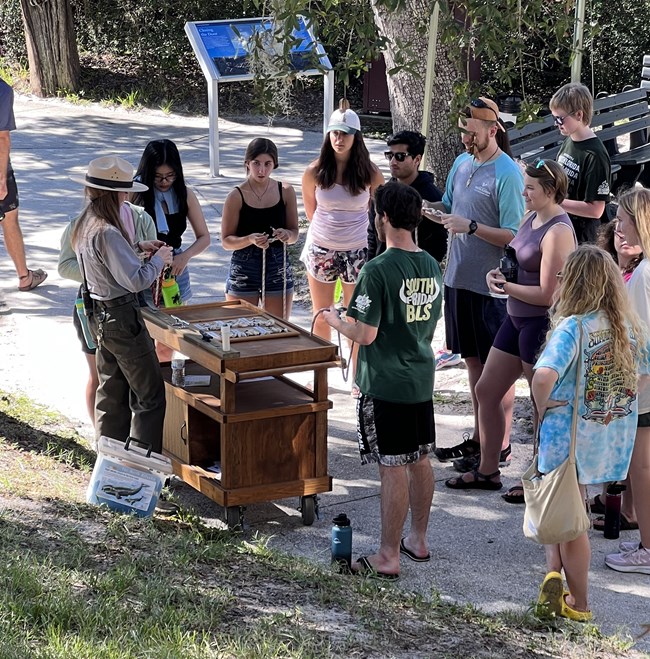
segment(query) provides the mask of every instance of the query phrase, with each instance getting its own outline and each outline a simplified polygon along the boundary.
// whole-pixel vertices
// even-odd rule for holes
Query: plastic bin
[[[98,455],[87,491],[87,503],[99,505],[105,504],[113,510],[142,517],[148,517],[153,514],[161,491],[167,478],[173,473],[171,462],[168,458],[131,444],[129,439],[126,443],[103,436],[98,441]]]

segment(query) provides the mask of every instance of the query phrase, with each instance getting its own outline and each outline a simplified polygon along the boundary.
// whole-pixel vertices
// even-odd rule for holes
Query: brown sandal
[[[25,275],[19,277],[19,280],[29,280],[29,284],[24,284],[19,286],[17,290],[24,292],[32,290],[41,284],[46,280],[48,275],[45,271],[41,269],[33,270],[28,269],[28,273]]]

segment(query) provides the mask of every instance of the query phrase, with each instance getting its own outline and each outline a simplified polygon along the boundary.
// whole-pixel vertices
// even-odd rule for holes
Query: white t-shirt
[[[645,326],[646,330],[650,333],[650,266],[647,258],[644,258],[634,271],[630,279],[627,284],[627,288],[632,307],[636,312]],[[638,396],[638,410],[639,414],[644,414],[650,412],[650,375],[646,374],[639,375]]]

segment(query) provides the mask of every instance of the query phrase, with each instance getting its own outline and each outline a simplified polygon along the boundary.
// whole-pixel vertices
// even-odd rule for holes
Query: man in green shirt
[[[400,571],[400,552],[418,563],[430,560],[426,536],[434,486],[433,471],[428,456],[435,446],[435,431],[432,398],[434,367],[431,343],[437,322],[441,314],[441,273],[437,261],[414,243],[412,234],[421,218],[422,198],[412,187],[393,182],[379,187],[375,194],[376,228],[379,239],[386,242],[387,250],[363,266],[346,315],[355,323],[345,322],[333,307],[322,312],[326,322],[342,334],[360,345],[356,379],[362,394],[357,407],[359,444],[362,463],[378,462],[381,485],[381,545],[377,554],[360,558],[351,566],[355,572],[371,572],[384,579],[397,579]],[[409,506],[411,510],[411,527],[407,536],[401,537]]]

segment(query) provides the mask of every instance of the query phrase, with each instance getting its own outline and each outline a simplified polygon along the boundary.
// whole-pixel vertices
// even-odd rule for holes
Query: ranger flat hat
[[[116,156],[105,156],[92,160],[89,164],[85,177],[75,176],[70,179],[76,182],[88,187],[115,192],[135,192],[148,190],[148,186],[134,180],[134,168],[128,161]]]

